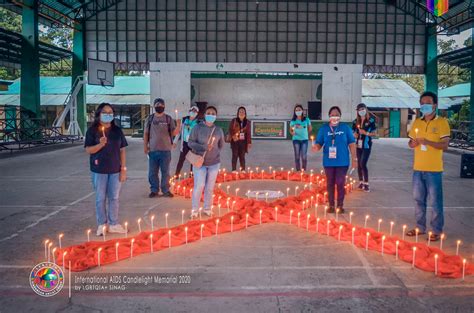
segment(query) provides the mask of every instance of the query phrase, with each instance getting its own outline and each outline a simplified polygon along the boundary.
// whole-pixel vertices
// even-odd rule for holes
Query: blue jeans
[[[104,224],[113,225],[118,224],[119,196],[121,185],[119,177],[120,173],[110,174],[103,174],[91,172],[92,183],[95,191],[96,213],[97,224],[100,225]],[[106,202],[108,202],[108,208],[106,211]]]
[[[426,232],[426,216],[427,204],[429,203],[433,209],[433,212],[431,220],[431,226],[434,234],[441,234],[443,229],[444,224],[443,201],[442,178],[442,172],[433,172],[413,171],[413,195],[415,202],[415,215],[417,227],[419,228],[420,232]]]
[[[308,140],[293,140],[294,153],[296,170],[299,171],[302,169],[306,170],[307,166],[307,156],[308,144]],[[300,158],[302,163],[302,168],[300,165]]]
[[[149,154],[149,171],[148,176],[150,187],[151,192],[158,193],[159,190],[160,180],[158,175],[161,168],[161,190],[163,194],[169,192],[169,168],[171,160],[171,151],[150,151]]]
[[[345,195],[345,182],[346,178],[345,177],[347,173],[348,167],[346,166],[344,167],[324,167],[325,172],[327,180],[327,187],[329,207],[335,208],[335,186],[337,189],[337,208],[343,208],[344,201]]]
[[[198,169],[193,167],[194,180],[194,184],[192,198],[192,211],[197,212],[199,208],[201,196],[204,189],[204,210],[210,210],[212,205],[212,197],[216,179],[217,177],[220,166],[220,163],[210,166],[203,166]]]

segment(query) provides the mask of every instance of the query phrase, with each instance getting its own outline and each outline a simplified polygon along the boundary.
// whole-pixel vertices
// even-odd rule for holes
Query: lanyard
[[[333,128],[330,124],[329,126],[332,132],[332,146],[334,146],[336,137],[336,134],[335,134],[338,129],[338,125],[335,130],[334,128],[333,130]]]

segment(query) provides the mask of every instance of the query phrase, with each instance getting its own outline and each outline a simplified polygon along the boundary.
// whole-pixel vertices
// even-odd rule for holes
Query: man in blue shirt
[[[335,213],[335,188],[337,185],[337,206],[341,213],[344,213],[343,205],[345,193],[345,177],[350,163],[349,152],[352,158],[352,168],[357,168],[357,163],[355,139],[351,129],[347,124],[340,124],[341,111],[339,107],[335,106],[329,110],[329,123],[325,124],[319,129],[317,137],[312,149],[315,153],[323,148],[323,164],[326,175],[328,198],[329,204],[328,213]]]

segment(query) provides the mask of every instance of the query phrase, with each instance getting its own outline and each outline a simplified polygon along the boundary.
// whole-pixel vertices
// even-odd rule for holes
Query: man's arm
[[[424,138],[420,138],[417,140],[421,143],[420,144],[428,145],[436,149],[447,151],[448,149],[450,137],[445,137],[441,139],[441,142],[435,142],[428,140]]]

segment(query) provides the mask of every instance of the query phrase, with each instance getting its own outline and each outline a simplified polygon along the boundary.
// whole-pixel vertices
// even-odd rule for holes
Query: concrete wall
[[[302,104],[306,109],[308,101],[316,100],[316,88],[321,84],[321,80],[294,79],[235,79],[201,78],[197,79],[192,79],[191,82],[197,92],[194,101],[207,101],[209,104],[217,107],[221,118],[228,118],[235,117],[238,106],[246,106],[248,115],[254,119],[288,119],[292,115],[294,107],[296,103]]]
[[[267,63],[263,64],[233,63],[150,63],[151,103],[153,99],[159,96],[165,99],[168,113],[172,113],[177,108],[180,112],[180,117],[189,108],[191,101],[190,97],[191,83],[191,72],[237,72],[256,73],[261,72],[322,73],[322,111],[323,121],[328,119],[327,112],[330,107],[334,105],[340,106],[343,112],[342,121],[351,121],[355,116],[355,107],[361,101],[362,81],[362,65],[353,64],[309,64]],[[266,92],[273,92],[282,88],[282,83],[275,79],[268,84],[262,80],[255,80],[252,93],[243,95],[235,99],[234,107],[222,109],[222,113],[228,115],[234,115],[235,103],[240,104],[251,103],[256,114],[264,114],[268,111],[267,118],[272,119],[276,118],[287,119],[289,114],[278,116],[274,115],[276,111],[287,112],[296,103],[300,101],[306,106],[306,102],[316,93],[302,81],[296,81],[287,86],[291,91],[285,98],[285,102],[290,102],[282,108],[275,107],[271,110],[266,110],[264,105],[272,102],[265,99]],[[216,95],[211,96],[218,101],[232,98],[221,90],[214,88]],[[223,82],[231,96],[236,96],[235,90],[243,89],[238,86],[232,92],[227,83]],[[304,92],[304,95],[297,95],[296,92]],[[265,93],[260,90],[257,86],[264,88]],[[208,87],[209,96],[213,89]],[[201,94],[200,99],[208,101]],[[280,90],[279,95],[284,94],[284,90]],[[207,92],[204,87],[200,92]],[[238,84],[249,84],[242,81]],[[231,106],[231,102],[224,102]],[[267,95],[270,100],[272,95]],[[222,97],[218,93],[224,94]]]

